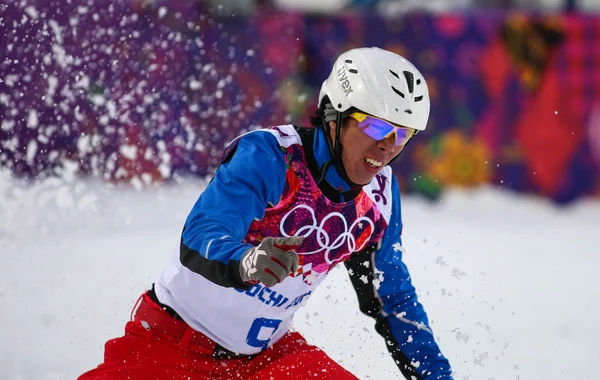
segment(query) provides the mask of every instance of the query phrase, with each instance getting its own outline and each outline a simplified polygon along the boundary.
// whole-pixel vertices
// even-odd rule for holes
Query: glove
[[[302,243],[304,238],[300,236],[291,236],[293,237],[265,238],[258,246],[253,247],[246,251],[242,257],[240,264],[240,273],[243,282],[257,283],[260,282],[269,287],[281,282],[291,273],[296,272],[298,267],[298,256],[294,249],[298,248]]]

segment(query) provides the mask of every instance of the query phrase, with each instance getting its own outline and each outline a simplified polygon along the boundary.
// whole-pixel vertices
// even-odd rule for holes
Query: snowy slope
[[[403,197],[405,257],[442,348],[453,364],[458,379],[522,379],[600,379],[600,335],[597,323],[600,310],[600,287],[595,279],[600,263],[600,202],[584,201],[563,210],[536,198],[528,198],[492,189],[465,192],[449,192],[440,203],[432,204],[415,197]],[[53,179],[29,187],[14,181],[0,171],[0,305],[0,380],[72,379],[101,361],[104,340],[121,334],[136,297],[148,287],[178,241],[184,218],[204,185],[199,181],[187,180],[176,186],[152,188],[141,192],[128,189],[107,188],[106,184],[86,181],[61,181]],[[372,321],[358,312],[356,298],[342,266],[335,269],[294,320],[297,329],[363,379],[392,379],[400,377],[379,336],[374,333]]]

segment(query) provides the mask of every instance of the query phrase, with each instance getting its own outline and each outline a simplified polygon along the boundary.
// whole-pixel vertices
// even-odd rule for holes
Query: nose
[[[396,139],[396,134],[394,133],[389,136],[377,142],[377,147],[382,151],[392,151],[396,147],[395,143]]]

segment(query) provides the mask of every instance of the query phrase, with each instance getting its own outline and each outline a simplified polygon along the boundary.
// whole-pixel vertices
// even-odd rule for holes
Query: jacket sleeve
[[[263,218],[268,204],[277,204],[284,187],[286,166],[284,154],[275,136],[271,132],[258,130],[242,136],[239,140],[232,143],[237,145],[228,148],[231,152],[218,169],[215,175],[193,207],[186,220],[181,239],[180,250],[180,260],[183,265],[194,272],[221,286],[246,289],[251,286],[242,282],[239,272],[239,263],[243,254],[251,246],[242,242],[252,221]]]
[[[399,186],[394,176],[392,183],[393,198],[392,213],[384,237],[378,246],[372,246],[354,254],[345,263],[352,283],[356,291],[361,311],[376,320],[375,329],[384,338],[388,350],[404,376],[408,379],[447,380],[452,378],[449,362],[442,354],[434,339],[425,311],[419,302],[407,268],[402,259],[403,250],[401,239],[402,224],[401,220]]]

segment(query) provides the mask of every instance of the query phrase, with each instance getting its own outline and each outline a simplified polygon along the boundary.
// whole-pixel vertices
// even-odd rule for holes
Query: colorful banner
[[[415,14],[389,19],[374,15],[310,16],[293,13],[267,13],[244,17],[213,18],[199,2],[177,1],[100,1],[90,5],[66,4],[62,1],[30,1],[0,5],[0,119],[0,165],[27,179],[54,176],[76,167],[77,173],[141,186],[171,179],[178,175],[208,175],[215,169],[225,144],[238,134],[251,129],[286,123],[308,124],[308,115],[313,112],[321,82],[326,78],[338,53],[355,46],[380,46],[399,53],[415,63],[427,77],[432,99],[431,119],[426,132],[419,134],[393,166],[404,190],[422,193],[434,199],[448,186],[471,187],[486,184],[544,196],[563,204],[584,196],[600,197],[600,17],[573,15],[557,17],[536,17],[519,14]]]

